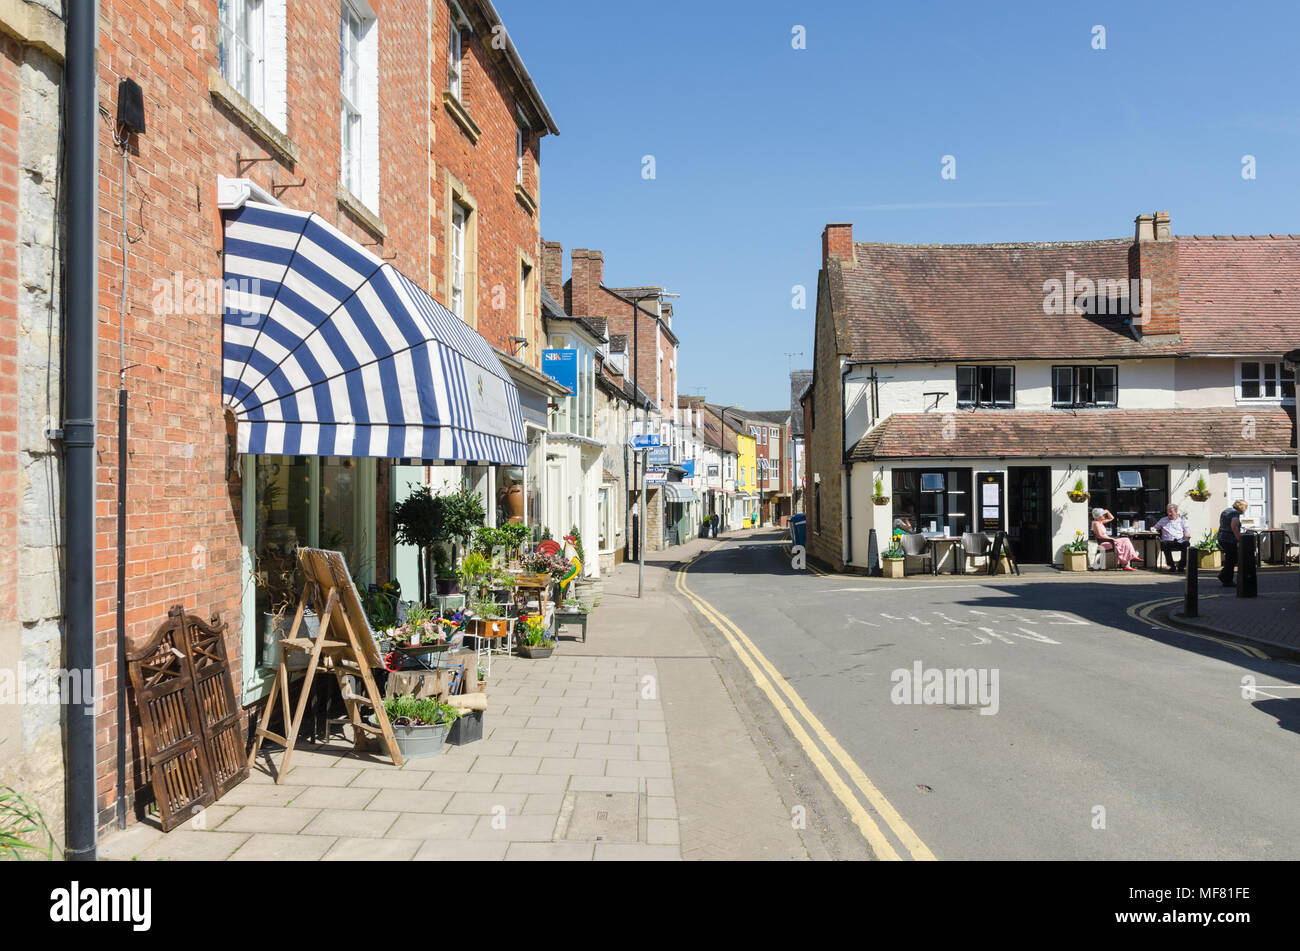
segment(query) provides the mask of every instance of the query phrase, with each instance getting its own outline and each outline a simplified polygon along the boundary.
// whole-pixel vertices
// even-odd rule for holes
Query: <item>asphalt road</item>
[[[1300,855],[1300,667],[1288,661],[1252,657],[1212,640],[1164,630],[1126,612],[1131,606],[1181,594],[1179,580],[1150,574],[1074,580],[1057,574],[1006,579],[884,580],[821,575],[792,569],[777,535],[771,533],[728,542],[691,563],[683,579],[690,589],[747,634],[937,859],[1281,859]],[[741,663],[729,668],[735,692],[796,786],[808,790],[834,856],[853,857],[864,844],[789,729],[785,729]],[[900,681],[913,682],[916,663],[925,669],[984,671],[986,696],[924,695],[902,703]],[[736,653],[713,624],[694,614],[722,657]],[[1243,678],[1250,676],[1261,692],[1243,697]]]

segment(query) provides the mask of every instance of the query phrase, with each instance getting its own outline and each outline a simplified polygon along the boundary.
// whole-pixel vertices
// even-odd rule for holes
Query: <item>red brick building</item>
[[[281,0],[175,3],[158,0],[102,0],[100,35],[101,105],[115,116],[118,82],[131,77],[143,90],[148,131],[130,137],[125,185],[112,121],[103,121],[100,138],[100,359],[97,659],[109,687],[96,737],[101,824],[113,819],[120,778],[115,774],[117,661],[117,400],[123,372],[129,394],[125,633],[129,640],[151,633],[174,603],[203,616],[216,611],[230,624],[227,644],[244,704],[264,694],[260,638],[267,607],[252,574],[262,558],[262,529],[314,504],[318,522],[288,537],[333,542],[356,557],[360,572],[371,580],[395,574],[386,516],[398,476],[384,459],[240,456],[222,393],[222,218],[218,177],[240,182],[225,189],[314,214],[345,237],[391,265],[479,331],[490,344],[535,369],[541,351],[538,217],[540,138],[559,130],[487,0]],[[123,782],[127,798],[144,785],[138,766]]]

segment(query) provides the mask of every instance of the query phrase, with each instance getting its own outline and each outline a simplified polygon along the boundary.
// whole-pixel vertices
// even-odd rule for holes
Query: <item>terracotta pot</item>
[[[524,506],[524,494],[522,485],[514,485],[502,489],[498,494],[498,503],[504,506],[509,516],[511,521],[522,521]]]

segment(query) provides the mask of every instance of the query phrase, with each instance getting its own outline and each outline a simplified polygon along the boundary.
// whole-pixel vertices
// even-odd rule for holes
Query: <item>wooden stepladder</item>
[[[299,548],[298,555],[306,580],[288,637],[282,640],[277,676],[268,699],[263,725],[269,717],[279,697],[286,735],[272,733],[265,725],[259,726],[248,762],[252,767],[264,738],[283,744],[284,753],[276,773],[276,784],[280,784],[286,775],[313,683],[319,669],[337,677],[358,748],[362,733],[381,737],[395,766],[404,763],[371,670],[383,666],[379,652],[358,595],[341,552]],[[299,651],[308,655],[308,666],[295,710],[290,717],[288,651]],[[321,620],[316,638],[299,637],[306,607],[312,606]],[[361,707],[373,709],[376,725],[363,721]],[[356,692],[358,681],[362,685],[363,693]]]

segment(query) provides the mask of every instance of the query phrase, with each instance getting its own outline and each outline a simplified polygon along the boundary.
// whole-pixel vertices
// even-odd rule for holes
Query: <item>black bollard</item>
[[[878,577],[882,576],[882,569],[880,563],[878,542],[876,530],[873,527],[869,532],[868,556],[869,576]]]
[[[1257,596],[1258,535],[1253,532],[1244,532],[1240,537],[1238,547],[1238,571],[1236,596],[1240,598],[1252,598]]]
[[[1186,552],[1185,561],[1186,583],[1183,616],[1191,618],[1198,617],[1199,550],[1194,547],[1189,546]]]

